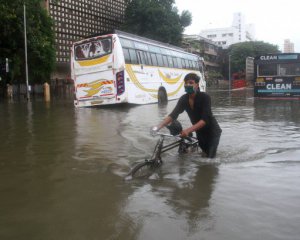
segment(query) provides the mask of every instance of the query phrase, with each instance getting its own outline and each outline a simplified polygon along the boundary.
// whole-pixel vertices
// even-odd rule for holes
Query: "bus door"
[[[114,79],[115,77],[113,73],[112,46],[112,37],[106,37],[102,38],[99,38],[78,44],[74,46],[74,66],[76,90],[76,100],[85,100],[97,98],[113,98],[115,95]]]

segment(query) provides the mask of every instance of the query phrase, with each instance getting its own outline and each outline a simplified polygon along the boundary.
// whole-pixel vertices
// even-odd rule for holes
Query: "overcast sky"
[[[199,34],[201,30],[211,28],[230,27],[233,20],[233,14],[236,12],[241,12],[245,17],[246,24],[254,24],[255,28],[255,36],[256,40],[260,40],[277,45],[282,51],[284,39],[290,39],[295,45],[295,51],[300,53],[300,0],[175,0],[175,3],[180,12],[183,10],[189,10],[192,14],[193,18],[192,25],[186,28],[185,33],[188,34]]]

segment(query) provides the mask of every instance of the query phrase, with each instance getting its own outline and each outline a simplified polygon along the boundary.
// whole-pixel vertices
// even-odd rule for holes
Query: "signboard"
[[[299,97],[300,99],[300,77],[258,77],[255,82],[254,95],[256,97]]]

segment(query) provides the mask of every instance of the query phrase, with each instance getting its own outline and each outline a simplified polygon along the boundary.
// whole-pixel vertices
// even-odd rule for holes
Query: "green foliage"
[[[213,70],[209,71],[207,73],[207,80],[210,81],[221,79],[223,79],[223,77],[221,73],[217,71]]]
[[[44,82],[49,80],[51,72],[53,71],[55,62],[54,33],[52,29],[53,24],[51,19],[47,12],[41,5],[42,1],[40,0],[27,0],[26,3],[27,39],[28,59],[29,79],[31,84],[34,83]],[[10,69],[11,71],[10,76],[12,81],[19,80],[25,81],[25,62],[24,39],[24,15],[23,0],[13,0],[15,1],[0,0],[0,21],[2,25],[0,29],[0,58],[9,58],[11,64]]]
[[[127,7],[125,11],[125,21],[121,28],[122,30],[142,36],[168,43],[176,45],[180,45],[183,31],[184,31],[184,28],[190,25],[192,20],[192,14],[188,11],[183,11],[181,15],[178,14],[178,9],[173,6],[175,0],[130,0],[126,2],[128,3]]]
[[[188,10],[184,10],[181,14],[180,19],[181,24],[183,27],[187,27],[187,26],[191,25],[192,21],[192,15]]]
[[[268,43],[266,43],[262,41],[249,41],[251,42],[247,42],[237,43],[232,45],[228,48],[227,57],[227,59],[229,54],[231,57],[231,65],[232,71],[230,72],[234,72],[245,71],[245,62],[247,57],[254,57],[258,55],[261,55],[271,53],[279,53],[278,46]]]

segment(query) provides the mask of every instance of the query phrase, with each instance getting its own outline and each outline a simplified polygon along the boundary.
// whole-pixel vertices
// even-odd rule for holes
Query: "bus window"
[[[160,54],[156,54],[158,62],[158,66],[164,67],[162,66],[164,66],[163,59],[162,55]]]
[[[168,50],[164,48],[160,48],[161,53],[165,55],[169,54],[168,53]]]
[[[194,70],[198,70],[197,66],[197,62],[193,61],[193,68]]]
[[[123,48],[124,57],[125,59],[125,63],[131,63],[131,61],[129,53],[129,49]]]
[[[152,52],[157,53],[161,53],[160,48],[152,45],[147,46],[149,47],[149,51]]]
[[[258,71],[258,76],[276,76],[277,74],[277,65],[275,64],[267,64],[263,65],[260,65]]]
[[[181,59],[182,67],[184,69],[186,69],[186,64],[184,59]]]
[[[175,57],[172,58],[173,62],[175,68],[178,68],[177,58]]]
[[[155,66],[158,66],[158,62],[156,56],[156,54],[155,53],[151,53],[152,64]]]
[[[182,68],[182,64],[181,59],[177,57],[178,68]]]
[[[144,52],[142,51],[137,50],[138,62],[139,64],[144,65],[146,64],[146,60],[144,54]]]
[[[149,51],[148,46],[149,45],[140,42],[134,41],[134,44],[135,48],[140,50]]]
[[[148,66],[149,65],[153,65],[151,60],[150,53],[148,52],[143,53],[145,54]]]
[[[168,56],[167,59],[168,57],[168,63],[169,67],[173,68],[174,67],[174,63],[173,62],[172,57]]]
[[[189,69],[193,69],[193,64],[191,60],[188,60],[189,64]]]
[[[133,64],[138,64],[138,62],[136,52],[134,49],[129,49],[129,52],[132,65]]]
[[[167,56],[163,55],[162,58],[163,56],[163,66],[168,67],[168,61]]]
[[[112,52],[112,41],[111,37],[107,38],[99,39],[92,41],[76,45],[75,46],[75,60],[84,60],[96,58],[99,58]]]
[[[187,59],[184,59],[185,63],[186,69],[189,69],[189,63]]]
[[[122,47],[133,48],[134,48],[133,41],[131,40],[125,39],[120,37],[120,40]]]

